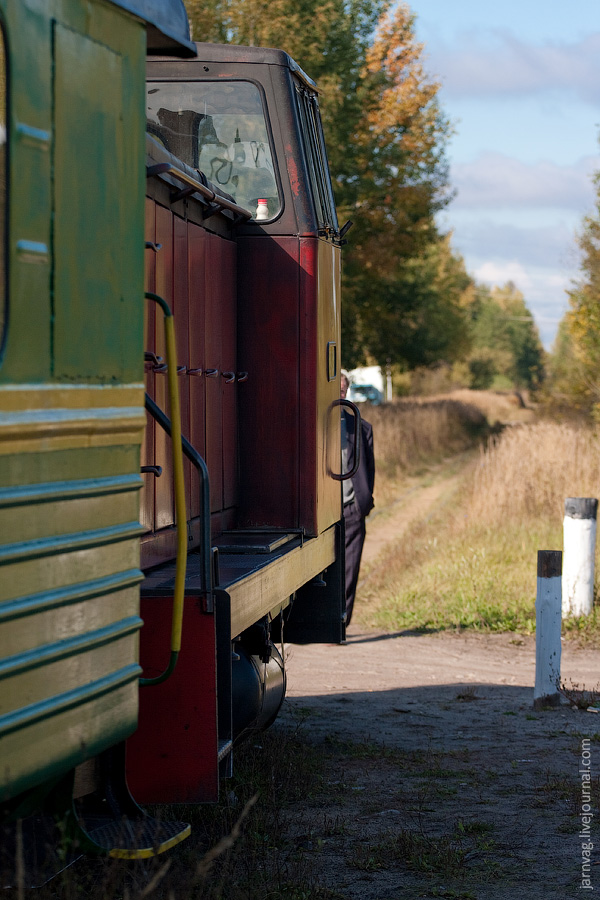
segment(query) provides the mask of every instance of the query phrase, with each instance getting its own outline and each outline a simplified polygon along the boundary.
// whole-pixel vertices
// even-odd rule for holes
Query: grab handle
[[[358,407],[350,401],[344,398],[341,398],[334,401],[332,405],[346,407],[352,411],[355,419],[355,424],[353,446],[353,453],[354,463],[351,469],[346,473],[330,473],[332,478],[337,481],[345,481],[351,478],[357,473],[360,463],[360,455],[361,445],[360,441],[361,425],[361,416]]]

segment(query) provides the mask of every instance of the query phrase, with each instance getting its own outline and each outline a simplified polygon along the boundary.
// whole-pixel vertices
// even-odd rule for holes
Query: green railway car
[[[139,520],[140,448],[145,424],[143,379],[145,126],[144,91],[146,52],[194,55],[183,0],[0,0],[0,805],[20,815],[28,809],[33,791],[38,798],[78,765],[122,741],[136,729],[138,711],[140,540]]]

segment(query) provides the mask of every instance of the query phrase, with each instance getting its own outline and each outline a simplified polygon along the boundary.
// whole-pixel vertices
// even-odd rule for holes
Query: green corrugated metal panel
[[[140,570],[133,569],[47,590],[22,595],[0,604],[0,625],[9,637],[7,644],[13,654],[24,653],[47,644],[50,634],[56,639],[68,640],[81,633],[81,622],[85,619],[87,629],[95,631],[137,614],[138,606],[136,586],[140,583]]]
[[[139,600],[139,450],[143,427],[143,273],[145,29],[140,21],[116,6],[97,0],[0,0],[0,13],[6,24],[11,92],[9,127],[10,168],[9,319],[5,357],[0,364],[0,696],[0,795],[11,796],[82,761],[132,733],[137,719]]]
[[[67,449],[49,454],[44,452],[33,453],[26,456],[22,454],[12,454],[2,457],[0,468],[0,486],[9,486],[30,483],[43,483],[52,480],[63,481],[70,477],[77,478],[91,472],[98,478],[128,474],[139,470],[139,450],[137,446],[113,446],[108,454],[105,447],[91,447],[83,455],[80,449]]]
[[[10,535],[12,544],[19,542],[35,542],[52,535],[68,534],[73,532],[73,524],[77,522],[77,531],[82,532],[100,528],[108,528],[116,522],[133,520],[137,526],[139,502],[138,493],[142,483],[140,476],[127,476],[54,482],[21,486],[5,489],[0,488],[0,534]],[[0,561],[3,557],[3,550],[0,546]]]
[[[0,779],[0,799],[16,795],[93,756],[105,749],[108,734],[113,743],[123,740],[135,729],[137,717],[137,699],[139,668],[133,664],[113,673],[111,677],[91,682],[78,692],[56,695],[51,702],[36,708],[23,710],[20,722],[4,721],[5,732],[0,738],[2,751],[3,769]],[[12,723],[19,726],[11,729]]]

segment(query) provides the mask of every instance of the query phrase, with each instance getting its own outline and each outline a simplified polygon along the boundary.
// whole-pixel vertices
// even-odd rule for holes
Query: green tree
[[[449,245],[436,228],[434,215],[450,200],[445,149],[450,127],[438,103],[439,83],[428,77],[423,65],[423,45],[415,41],[414,16],[405,2],[398,4],[392,13],[383,14],[367,52],[357,91],[362,111],[347,142],[353,148],[337,178],[337,199],[342,219],[351,218],[356,224],[345,255],[343,337],[343,356],[350,366],[362,361],[367,355],[381,362],[388,358],[409,366],[430,357],[438,340],[442,356],[449,353],[450,341],[431,333],[457,304],[453,295],[447,304],[438,286],[448,268]],[[436,260],[442,267],[438,273]]]
[[[453,358],[465,340],[465,321],[456,292],[446,295],[439,285],[448,279],[452,256],[447,239],[438,234],[433,216],[450,200],[445,149],[450,127],[438,104],[439,83],[427,75],[423,63],[423,47],[414,36],[414,16],[406,3],[400,3],[388,14],[388,0],[238,0],[187,0],[195,39],[283,47],[318,81],[323,121],[340,220],[352,219],[355,225],[344,254],[343,347],[345,365],[355,365],[367,356],[407,364],[440,357]]]
[[[587,376],[585,364],[578,354],[571,332],[571,314],[567,313],[560,322],[552,350],[548,362],[548,376],[547,393],[553,400],[565,405],[570,405],[582,409],[589,409],[594,401],[594,395],[590,393],[590,387]]]
[[[578,241],[581,252],[580,277],[568,292],[570,307],[560,326],[551,362],[552,386],[561,396],[579,407],[590,410],[600,405],[600,172],[596,172],[593,179],[596,193],[595,212],[584,218]]]
[[[357,283],[364,286],[364,302],[360,311],[361,349],[367,348],[371,358],[381,364],[390,359],[406,368],[430,365],[439,361],[452,362],[463,357],[469,349],[468,314],[465,301],[471,282],[461,258],[452,253],[449,235],[429,242],[418,255],[398,260],[385,276],[368,268],[357,276]]]
[[[493,368],[495,375],[501,375],[516,387],[535,388],[539,386],[544,376],[545,355],[533,317],[526,304],[522,294],[510,280],[502,287],[488,288],[482,285],[478,286],[470,305],[471,333],[473,352],[468,362],[474,377],[480,377],[479,369],[485,368],[489,375]]]

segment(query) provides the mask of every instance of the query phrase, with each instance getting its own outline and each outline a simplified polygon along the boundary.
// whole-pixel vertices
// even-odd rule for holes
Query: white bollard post
[[[558,706],[560,701],[559,685],[560,681],[561,639],[561,585],[562,551],[538,551],[537,591],[536,602],[536,668],[534,694],[534,710],[550,706]]]
[[[564,554],[562,584],[562,616],[575,615],[573,616],[590,615],[593,607],[595,550],[598,500],[591,498],[566,498],[565,503],[565,514],[563,526],[564,536]]]

